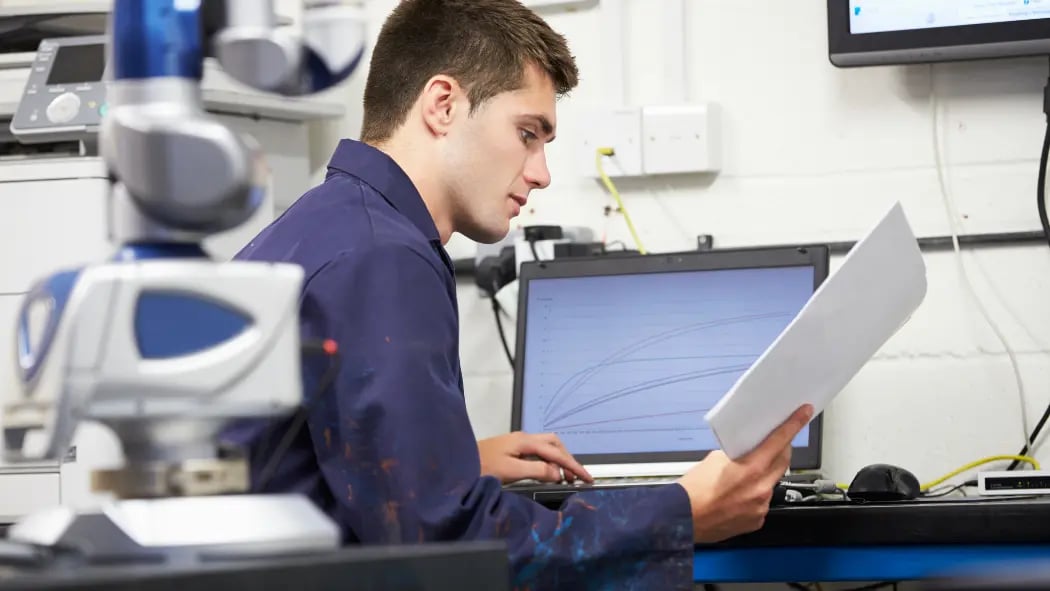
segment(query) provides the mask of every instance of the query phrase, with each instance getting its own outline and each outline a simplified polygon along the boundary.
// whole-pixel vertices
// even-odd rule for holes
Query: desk
[[[772,508],[762,530],[721,543],[697,548],[693,559],[696,582],[762,582],[914,580],[1000,566],[1008,562],[1031,560],[1050,561],[1050,498],[1013,498],[1000,500],[942,499],[861,505],[841,503]]]
[[[248,555],[222,560],[212,557],[199,564],[176,559],[167,562],[146,560],[121,564],[105,561],[100,564],[84,564],[74,556],[55,555],[40,563],[0,565],[0,587],[6,591],[180,591],[188,588],[197,591],[326,591],[333,589],[367,589],[371,591],[510,591],[506,545],[500,541],[484,541],[394,546],[349,547],[297,555]]]

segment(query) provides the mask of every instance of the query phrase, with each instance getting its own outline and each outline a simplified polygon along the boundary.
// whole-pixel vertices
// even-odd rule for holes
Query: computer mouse
[[[849,498],[870,501],[895,501],[916,499],[920,494],[920,485],[914,474],[904,468],[887,464],[872,464],[864,467],[856,474],[847,491]]]

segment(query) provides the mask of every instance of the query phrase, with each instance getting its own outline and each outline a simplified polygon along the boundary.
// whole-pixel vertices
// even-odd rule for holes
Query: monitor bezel
[[[827,0],[828,52],[830,63],[839,67],[894,65],[1046,55],[1050,54],[1050,18],[994,23],[858,34],[850,33],[849,0]]]
[[[521,431],[525,355],[516,353],[524,351],[526,338],[526,313],[529,287],[532,280],[574,277],[624,275],[656,273],[809,266],[813,268],[814,292],[829,275],[830,249],[823,245],[794,247],[721,249],[710,251],[697,251],[638,256],[606,255],[524,263],[519,273],[518,312],[516,322],[515,354],[511,425],[512,431]],[[653,463],[672,463],[696,461],[707,455],[712,448],[670,452],[591,454],[577,454],[574,458],[586,465]],[[807,445],[792,447],[791,470],[818,469],[822,460],[823,412],[810,421]]]

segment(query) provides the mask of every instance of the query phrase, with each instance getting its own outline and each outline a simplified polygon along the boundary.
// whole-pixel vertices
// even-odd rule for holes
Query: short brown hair
[[[435,75],[444,74],[455,78],[468,93],[472,113],[487,100],[503,92],[523,87],[526,66],[532,64],[547,74],[558,96],[566,94],[578,84],[578,69],[563,36],[553,31],[544,20],[517,0],[402,0],[383,25],[374,49],[364,95],[364,116],[361,139],[365,142],[379,142],[388,139],[405,120],[427,81]]]

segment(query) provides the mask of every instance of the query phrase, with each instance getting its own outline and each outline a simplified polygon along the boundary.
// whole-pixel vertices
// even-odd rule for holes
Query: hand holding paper
[[[790,464],[791,441],[813,416],[812,408],[804,407],[793,414],[787,422],[777,428],[754,450],[738,460],[731,460],[721,451],[711,452],[678,480],[689,496],[693,516],[694,540],[698,543],[712,543],[757,530],[763,525],[774,487],[780,481]]]

